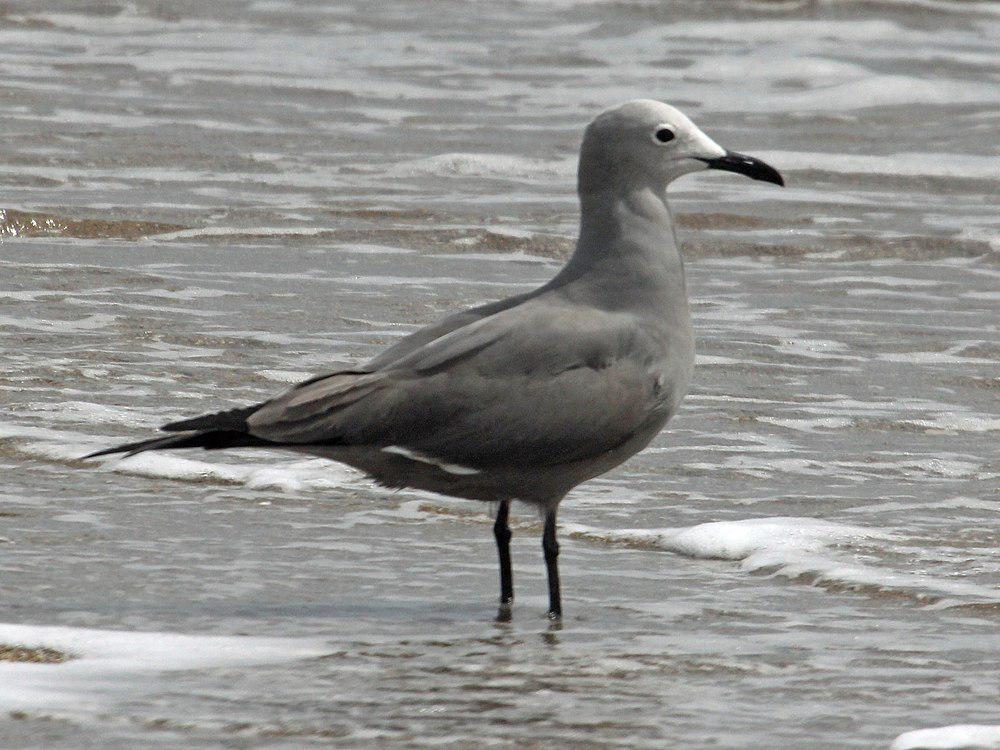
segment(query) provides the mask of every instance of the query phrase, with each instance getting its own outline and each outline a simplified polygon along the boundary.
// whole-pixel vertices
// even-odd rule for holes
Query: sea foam
[[[890,750],[1000,750],[1000,726],[976,725],[951,725],[942,727],[908,731],[898,736],[890,746]]]
[[[149,684],[149,675],[161,672],[270,664],[324,655],[329,649],[321,639],[194,635],[159,632],[131,632],[23,624],[0,624],[0,644],[31,649],[46,648],[70,657],[62,663],[0,662],[0,711],[86,712],[118,697],[130,697],[136,689]]]
[[[701,559],[718,559],[739,562],[741,569],[749,573],[768,574],[811,584],[870,593],[893,593],[920,603],[945,607],[973,603],[995,603],[1000,601],[1000,592],[988,587],[962,581],[895,570],[879,561],[880,553],[891,548],[896,537],[888,531],[804,517],[772,517],[768,518],[713,522],[682,528],[603,530],[576,524],[563,525],[563,529],[575,537],[644,548],[653,548]]]
[[[318,458],[297,458],[293,452],[283,456],[263,457],[256,453],[251,461],[240,460],[241,454],[237,451],[225,457],[215,456],[209,461],[163,452],[149,452],[126,458],[112,457],[99,464],[96,460],[88,466],[93,470],[191,482],[204,482],[244,486],[252,488],[294,492],[305,490],[328,490],[365,483],[361,473],[346,466]],[[12,446],[19,454],[64,462],[75,462],[87,453],[126,440],[103,439],[97,440],[92,436],[62,430],[0,422],[0,440],[13,440]]]

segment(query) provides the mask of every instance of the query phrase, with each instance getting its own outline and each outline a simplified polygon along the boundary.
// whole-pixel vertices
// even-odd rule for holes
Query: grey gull
[[[582,218],[575,252],[553,280],[532,291],[460,312],[411,334],[364,365],[314,377],[265,402],[166,424],[162,429],[177,434],[121,445],[86,456],[185,448],[272,447],[320,456],[355,467],[386,487],[417,489],[498,504],[494,530],[500,565],[500,620],[509,619],[513,596],[508,513],[514,499],[535,506],[545,519],[542,541],[548,581],[549,617],[558,621],[562,612],[557,562],[556,515],[560,502],[574,486],[610,470],[644,448],[675,413],[690,384],[694,360],[694,346],[683,266],[666,197],[666,187],[679,176],[707,169],[724,170],[783,186],[781,174],[760,160],[723,149],[674,107],[652,100],[633,100],[601,113],[585,130],[577,173]]]

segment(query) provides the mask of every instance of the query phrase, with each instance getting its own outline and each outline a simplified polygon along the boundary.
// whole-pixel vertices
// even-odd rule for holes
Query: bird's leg
[[[556,513],[554,509],[546,513],[542,543],[546,565],[549,595],[549,605],[548,616],[550,620],[560,620],[562,615],[560,587],[557,560],[559,552],[559,545],[556,538]]]
[[[499,505],[493,529],[498,551],[500,570],[500,583],[501,589],[497,621],[510,621],[513,595],[512,570],[510,552],[510,542],[512,535],[508,523],[510,500],[502,500]]]

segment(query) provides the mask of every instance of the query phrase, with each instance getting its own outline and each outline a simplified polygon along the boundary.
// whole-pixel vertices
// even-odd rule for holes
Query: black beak
[[[698,157],[711,168],[743,174],[753,179],[772,183],[780,186],[784,186],[783,178],[777,170],[759,159],[735,152],[727,151],[724,156],[712,159]]]

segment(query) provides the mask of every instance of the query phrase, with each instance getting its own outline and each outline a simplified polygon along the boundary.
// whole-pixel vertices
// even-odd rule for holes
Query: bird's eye
[[[655,131],[654,136],[655,140],[660,143],[666,143],[671,141],[675,138],[675,134],[670,128],[664,127],[660,127]]]

